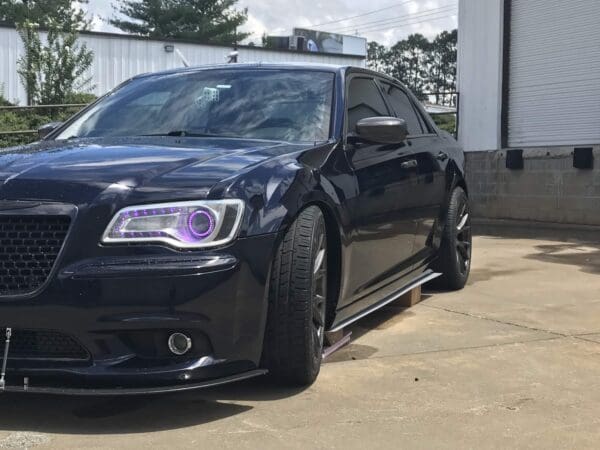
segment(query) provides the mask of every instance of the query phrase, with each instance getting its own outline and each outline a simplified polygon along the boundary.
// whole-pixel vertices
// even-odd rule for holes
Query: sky
[[[291,35],[293,27],[315,29],[344,34],[359,35],[388,46],[413,33],[421,33],[430,39],[441,31],[457,28],[457,18],[458,0],[317,0],[313,1],[301,0],[238,0],[239,8],[248,8],[248,20],[242,30],[253,34],[248,40],[260,43],[263,32],[272,35]],[[100,18],[111,17],[114,13],[112,6],[116,0],[90,0],[86,8],[93,17],[93,29],[97,31],[120,32]]]

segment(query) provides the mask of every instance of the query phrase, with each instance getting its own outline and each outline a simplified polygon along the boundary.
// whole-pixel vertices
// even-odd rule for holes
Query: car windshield
[[[256,69],[252,70],[229,69],[151,76],[133,80],[99,102],[70,125],[54,139],[61,140],[83,138],[141,136],[213,136],[299,142],[325,141],[329,139],[334,77],[333,73],[313,71]]]

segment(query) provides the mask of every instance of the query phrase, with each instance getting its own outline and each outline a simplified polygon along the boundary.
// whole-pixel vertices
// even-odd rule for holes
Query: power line
[[[440,14],[444,14],[457,11],[455,7],[445,7],[445,8],[427,11],[410,15],[405,15],[369,22],[344,29],[339,29],[339,33],[354,31],[359,31],[368,28],[372,28],[375,26],[384,26],[393,23],[409,21],[435,16]]]
[[[446,14],[446,15],[438,17],[429,18],[424,20],[420,20],[412,22],[403,22],[395,24],[390,24],[388,25],[390,28],[383,29],[379,26],[359,31],[360,34],[369,33],[375,31],[383,31],[381,32],[387,31],[392,27],[417,25],[421,23],[429,22],[433,22],[439,20],[446,19],[453,16],[455,14]]]
[[[379,19],[374,21],[367,22],[360,24],[335,28],[331,31],[341,33],[349,31],[353,31],[360,28],[369,27],[376,24],[382,24],[387,22],[391,22],[399,20],[406,19],[406,20],[419,18],[444,12],[448,12],[456,9],[456,5],[446,5],[446,6],[418,12],[419,13],[407,14],[398,16],[390,18],[383,19]]]
[[[370,15],[400,6],[408,4],[413,2],[415,0],[408,0],[397,4],[375,10],[371,10],[371,11],[353,16],[346,17],[341,19],[331,21],[318,24],[311,26],[314,28],[346,21],[361,17],[364,17]]]
[[[401,26],[399,25],[405,26],[409,26],[427,22],[431,22],[451,17],[455,14],[448,14],[450,15],[439,16],[441,17],[430,18],[423,20],[413,22],[409,22],[394,24],[389,24],[389,26]],[[376,26],[378,27],[367,29],[361,30],[358,32],[362,34],[376,31],[380,31],[382,32],[387,31],[391,28],[381,29],[381,26]]]

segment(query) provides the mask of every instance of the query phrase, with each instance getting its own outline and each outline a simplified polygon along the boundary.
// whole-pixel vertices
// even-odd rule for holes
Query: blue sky
[[[449,30],[457,27],[457,8],[458,0],[370,0],[318,0],[314,1],[300,0],[239,0],[239,8],[248,8],[249,19],[243,30],[254,34],[250,39],[259,42],[263,33],[278,35],[290,34],[294,27],[315,28],[316,24],[318,30],[338,32],[345,34],[354,34],[358,31],[360,35],[387,45],[392,44],[412,33],[418,32],[430,37],[443,30]],[[117,0],[90,0],[86,8],[94,16],[93,29],[100,31],[117,31],[100,18],[109,17],[115,13],[111,5]],[[340,21],[343,17],[349,19]]]

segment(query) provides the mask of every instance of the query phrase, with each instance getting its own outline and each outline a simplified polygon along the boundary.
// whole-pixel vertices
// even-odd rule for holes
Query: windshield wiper
[[[167,133],[146,134],[140,136],[147,137],[230,137],[232,136],[214,134],[208,133],[199,133],[191,132],[184,130],[174,130],[176,131],[171,131]]]

